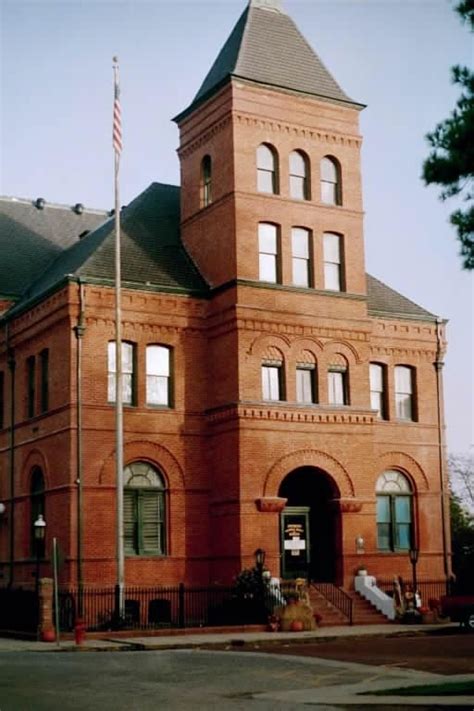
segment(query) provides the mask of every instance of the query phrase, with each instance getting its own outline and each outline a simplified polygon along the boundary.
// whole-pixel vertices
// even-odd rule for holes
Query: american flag
[[[116,64],[115,68],[114,97],[113,122],[113,146],[117,155],[120,155],[122,150],[122,131],[121,118],[120,95],[120,91],[118,75],[118,67]]]

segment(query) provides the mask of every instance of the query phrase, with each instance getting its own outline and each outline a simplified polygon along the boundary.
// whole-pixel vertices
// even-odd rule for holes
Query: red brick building
[[[441,370],[445,345],[444,322],[365,273],[358,116],[363,107],[344,93],[276,1],[251,0],[190,106],[176,118],[180,134],[181,188],[154,183],[122,211],[123,298],[125,583],[155,584],[227,582],[252,562],[255,548],[264,548],[270,571],[285,578],[300,575],[350,586],[360,566],[385,577],[409,572],[408,548],[420,547],[419,576],[443,579],[450,570]],[[49,543],[56,536],[62,553],[61,580],[75,583],[80,549],[85,584],[114,583],[116,576],[114,357],[114,221],[108,214],[7,197],[0,201],[0,495],[6,509],[0,516],[0,563],[4,583],[31,582],[35,553],[31,526],[40,512],[48,522],[44,571],[50,568]]]

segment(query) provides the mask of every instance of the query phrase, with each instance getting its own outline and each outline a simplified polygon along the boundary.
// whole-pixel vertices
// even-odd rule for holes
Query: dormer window
[[[330,156],[326,156],[321,160],[320,169],[321,191],[321,201],[326,204],[335,205],[342,205],[341,172],[339,162],[334,158]]]
[[[274,148],[268,144],[261,144],[257,150],[257,188],[259,192],[274,194],[278,194],[278,161],[276,152]]]
[[[205,207],[211,204],[212,200],[212,161],[210,155],[205,155],[202,160],[201,165],[201,207]]]
[[[309,161],[306,155],[299,151],[293,151],[289,157],[289,178],[290,196],[295,199],[304,200],[310,199],[309,188]]]

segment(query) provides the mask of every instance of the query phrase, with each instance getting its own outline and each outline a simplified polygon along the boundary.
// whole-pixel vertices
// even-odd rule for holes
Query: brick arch
[[[316,338],[310,337],[298,337],[292,341],[292,351],[297,354],[303,350],[317,351],[322,352],[324,348],[323,344]]]
[[[48,488],[49,472],[49,467],[47,459],[43,452],[38,449],[34,449],[29,452],[24,461],[22,467],[22,476],[21,480],[24,487],[24,491],[29,495],[30,487],[31,473],[34,467],[39,467],[43,474],[45,490]]]
[[[386,452],[377,460],[375,469],[373,473],[374,489],[378,476],[385,471],[389,469],[395,469],[399,470],[414,482],[415,487],[417,491],[428,491],[430,487],[428,479],[423,469],[413,457],[404,452]]]
[[[281,349],[286,355],[290,347],[290,340],[285,335],[266,333],[258,336],[253,340],[249,347],[248,352],[249,355],[255,355],[262,356],[267,347],[272,346]]]
[[[339,489],[341,498],[354,496],[354,485],[346,469],[332,456],[324,452],[317,450],[308,449],[306,450],[300,450],[284,456],[275,462],[266,475],[263,492],[263,496],[276,496],[281,483],[288,473],[298,468],[311,466],[323,470],[333,478]]]
[[[325,351],[328,355],[334,352],[340,352],[351,360],[354,360],[358,364],[362,363],[361,357],[357,349],[350,342],[343,340],[330,340],[325,345]]]
[[[184,474],[180,464],[171,452],[163,446],[146,440],[135,440],[124,443],[124,467],[134,461],[146,461],[158,467],[168,482],[168,488],[173,489],[184,489],[185,485]],[[115,480],[115,448],[104,462],[99,474],[99,483],[101,484]]]

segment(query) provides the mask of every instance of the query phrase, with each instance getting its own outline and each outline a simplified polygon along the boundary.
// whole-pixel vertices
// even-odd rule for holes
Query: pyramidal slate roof
[[[190,106],[176,117],[177,122],[190,113],[233,77],[243,79],[260,84],[281,88],[318,97],[328,101],[347,104],[360,108],[365,107],[347,96],[300,32],[293,21],[282,9],[279,0],[251,0],[241,16],[221,50]]]
[[[0,197],[0,297],[16,299],[22,295],[29,285],[41,275],[64,250],[78,241],[80,235],[95,229],[106,217],[107,213],[103,211],[77,208],[44,202],[8,197]]]

